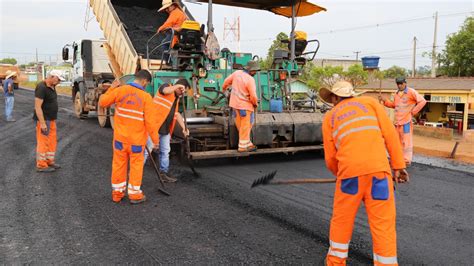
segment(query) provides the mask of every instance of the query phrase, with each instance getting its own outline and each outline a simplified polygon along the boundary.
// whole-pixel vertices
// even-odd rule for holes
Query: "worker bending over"
[[[127,168],[130,163],[130,171],[128,185],[128,197],[131,204],[137,204],[145,201],[146,198],[141,189],[143,171],[144,153],[147,138],[149,135],[154,145],[154,149],[158,147],[158,132],[154,105],[151,96],[145,91],[145,87],[151,82],[151,74],[146,70],[141,70],[135,74],[135,80],[131,83],[117,87],[112,87],[104,94],[99,98],[99,106],[105,108],[115,104],[114,125],[113,155],[112,170],[112,200],[117,203],[121,201],[124,196],[127,182]]]
[[[413,127],[412,118],[426,105],[426,100],[415,90],[407,86],[405,78],[397,78],[396,82],[398,89],[394,97],[394,101],[391,101],[379,96],[379,100],[387,107],[395,109],[395,126],[398,132],[403,148],[405,162],[408,166],[412,163],[413,149]]]
[[[323,139],[326,164],[328,168],[337,178],[335,191],[333,213],[330,226],[330,245],[326,260],[326,265],[346,265],[354,222],[360,203],[364,202],[368,218],[373,241],[373,259],[375,265],[397,265],[397,251],[395,222],[396,216],[393,180],[391,170],[392,166],[396,183],[408,181],[402,150],[396,131],[384,109],[375,99],[368,97],[362,97],[354,98],[355,94],[352,86],[349,82],[339,81],[330,89],[322,88],[319,93],[323,100],[335,106],[324,116],[323,126]],[[390,157],[391,167],[387,156],[387,150]]]
[[[239,133],[239,141],[238,152],[249,152],[256,151],[257,147],[251,142],[250,137],[252,126],[255,120],[254,110],[258,107],[258,100],[256,92],[256,85],[253,76],[260,70],[258,62],[254,61],[249,61],[245,70],[238,70],[225,79],[223,86],[224,91],[231,87],[229,107],[233,108],[233,116],[235,119],[235,123]]]
[[[160,170],[162,174],[161,176],[164,182],[177,182],[176,178],[170,175],[169,170],[169,156],[171,149],[170,144],[176,122],[179,124],[185,136],[189,136],[189,131],[186,130],[183,118],[178,111],[179,107],[179,99],[190,86],[186,79],[179,79],[174,85],[168,84],[164,84],[160,86],[153,100],[156,109],[157,119],[156,123],[160,125],[158,133],[159,133],[159,152]],[[149,156],[147,152],[145,154],[145,160]],[[146,145],[151,145],[150,138]]]

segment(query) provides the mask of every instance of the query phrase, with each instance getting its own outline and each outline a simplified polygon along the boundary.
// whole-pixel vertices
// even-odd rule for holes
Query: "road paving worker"
[[[405,162],[407,165],[411,165],[413,154],[413,117],[426,105],[426,100],[415,89],[407,87],[406,78],[400,77],[395,79],[398,89],[394,96],[394,100],[391,101],[380,96],[379,97],[380,102],[389,108],[395,108],[395,126],[398,132],[403,148]]]
[[[173,29],[175,33],[172,41],[172,35],[171,31],[166,32],[166,35],[163,41],[171,41],[169,48],[170,49],[174,47],[177,42],[178,44],[178,38],[177,34],[181,29],[181,27],[184,21],[188,19],[185,13],[181,8],[178,3],[174,2],[171,0],[162,0],[162,7],[157,12],[168,12],[168,18],[157,30],[158,33],[163,32],[169,29]],[[168,61],[169,57],[169,53],[165,53],[164,58],[165,61]]]
[[[13,118],[14,100],[14,80],[17,76],[17,72],[9,70],[7,71],[6,72],[6,76],[4,81],[3,79],[3,83],[5,102],[5,117],[7,122],[13,122],[17,121]]]
[[[251,142],[250,137],[252,126],[255,120],[254,110],[258,107],[258,100],[256,92],[256,85],[253,77],[260,69],[258,62],[254,61],[249,61],[245,70],[237,70],[225,79],[223,86],[224,91],[231,87],[229,106],[233,109],[232,114],[235,120],[235,123],[239,133],[239,139],[238,152],[249,152],[256,151],[257,147]]]
[[[101,95],[99,102],[99,106],[105,108],[115,104],[114,125],[113,153],[112,172],[111,178],[112,184],[112,200],[117,203],[120,202],[125,195],[125,189],[127,188],[128,198],[132,204],[137,204],[145,201],[146,197],[141,189],[143,171],[144,153],[147,138],[149,135],[156,149],[159,141],[157,131],[157,126],[155,117],[156,113],[151,96],[145,91],[145,87],[151,82],[151,74],[146,70],[141,70],[135,74],[135,80],[131,83],[122,86],[109,88],[105,94]],[[130,162],[130,173],[127,187],[127,169]]]
[[[178,180],[169,173],[169,164],[170,166],[169,156],[171,149],[171,139],[176,123],[178,123],[182,129],[185,136],[190,135],[184,124],[184,119],[178,111],[179,107],[179,100],[186,90],[190,88],[189,82],[185,79],[178,79],[174,85],[168,84],[164,84],[160,86],[153,100],[156,109],[157,117],[157,124],[160,125],[158,133],[159,133],[159,156],[161,176],[164,182],[174,183]],[[148,153],[145,153],[145,159],[148,159]],[[146,145],[151,145],[150,140]]]
[[[408,181],[402,149],[396,131],[384,109],[376,100],[370,97],[357,97],[351,84],[345,81],[339,81],[330,89],[322,88],[319,93],[321,98],[326,102],[335,106],[325,114],[323,125],[323,137],[325,157],[327,167],[337,178],[334,199],[333,213],[330,226],[330,245],[326,260],[326,265],[346,265],[348,253],[354,222],[360,203],[364,202],[368,218],[373,241],[373,259],[375,265],[397,265],[396,226],[396,216],[394,192],[391,167],[394,171],[395,182],[402,182]],[[390,164],[387,156],[387,150],[390,157]]]
[[[52,172],[61,167],[55,163],[55,158],[57,143],[57,130],[56,123],[58,111],[58,107],[57,94],[55,88],[60,82],[65,80],[61,71],[57,70],[51,70],[46,79],[38,84],[35,89],[34,113],[33,118],[36,123],[36,137],[37,141],[36,160],[36,167],[38,172]]]

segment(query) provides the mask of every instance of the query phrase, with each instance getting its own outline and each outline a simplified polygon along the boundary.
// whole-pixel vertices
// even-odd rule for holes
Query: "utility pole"
[[[357,54],[356,55],[356,62],[357,62],[359,57],[359,53],[361,53],[361,51],[354,51],[353,53]]]
[[[412,75],[410,76],[415,77],[416,75],[416,48],[417,40],[416,35],[413,40],[413,54],[412,71]]]
[[[433,44],[432,57],[432,62],[431,77],[434,78],[436,77],[436,57],[437,59],[436,52],[436,48],[437,32],[438,16],[438,12],[436,12],[435,15],[435,19],[434,36]]]

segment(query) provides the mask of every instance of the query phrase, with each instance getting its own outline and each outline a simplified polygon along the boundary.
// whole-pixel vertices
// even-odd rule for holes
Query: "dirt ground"
[[[456,140],[445,140],[414,135],[414,153],[428,156],[432,156],[444,158],[449,158],[454,147],[456,143]],[[474,164],[474,143],[470,143],[465,141],[460,141],[455,156],[454,160],[460,162]]]

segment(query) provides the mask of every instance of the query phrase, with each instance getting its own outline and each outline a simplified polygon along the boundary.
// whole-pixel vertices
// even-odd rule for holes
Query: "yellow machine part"
[[[200,31],[200,24],[198,22],[189,20],[185,20],[187,21],[184,21],[181,27],[182,29],[191,30]]]
[[[302,31],[295,31],[295,39],[298,40],[302,40],[307,41],[307,33]]]

